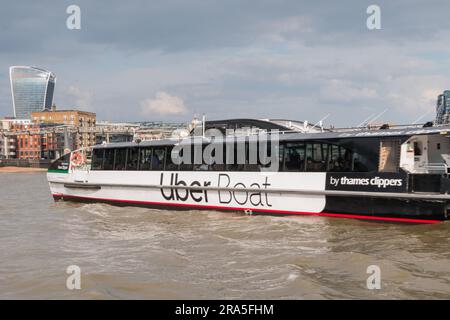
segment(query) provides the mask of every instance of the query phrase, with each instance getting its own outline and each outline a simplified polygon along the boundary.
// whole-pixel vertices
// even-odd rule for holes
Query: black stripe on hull
[[[445,200],[426,200],[406,199],[358,197],[344,197],[326,196],[326,203],[325,212],[332,212],[350,214],[358,214],[370,216],[384,217],[405,218],[431,220],[446,220],[449,218],[446,213],[446,207],[447,205]]]

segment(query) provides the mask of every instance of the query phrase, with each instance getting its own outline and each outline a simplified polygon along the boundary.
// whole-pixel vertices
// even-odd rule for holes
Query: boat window
[[[345,149],[344,154],[344,161],[343,165],[344,165],[343,171],[349,172],[347,171],[353,171],[352,167],[353,153],[351,150],[347,149]]]
[[[179,170],[186,171],[192,171],[193,169],[194,154],[194,150],[193,146],[190,146],[190,148],[187,148],[183,149],[183,148],[179,151],[179,155],[181,159],[184,159],[184,151],[189,152],[191,153],[190,158],[186,159],[186,163],[183,161],[179,166]]]
[[[151,166],[151,160],[152,152],[152,148],[148,147],[144,147],[146,148],[140,148],[139,165],[139,170],[150,170]]]
[[[321,149],[322,155],[322,161],[324,162],[323,167],[324,170],[328,169],[327,168],[327,164],[328,156],[330,145],[328,144],[321,144],[322,150]]]
[[[414,156],[421,156],[422,154],[422,149],[420,143],[417,141],[415,141],[414,144]]]
[[[368,171],[369,164],[366,158],[355,152],[354,154],[353,152],[353,170],[351,171],[360,172],[368,172],[369,170]]]
[[[396,140],[386,140],[380,142],[379,166],[379,172],[398,172],[400,159],[400,141]]]
[[[208,166],[210,171],[224,171],[225,169],[225,165],[223,164],[224,159],[220,159],[222,160],[216,158],[217,156],[217,148],[219,148],[221,146],[218,146],[215,150],[214,148],[211,152],[211,159],[207,159],[209,163],[214,162]],[[222,162],[223,163],[218,163],[218,162]]]
[[[114,164],[115,149],[109,148],[110,149],[105,149],[103,165],[103,170],[113,170]]]
[[[284,144],[280,144],[279,146],[278,144],[278,161],[279,161],[278,165],[278,169],[279,171],[283,171],[284,169],[284,155],[286,148],[285,149]]]
[[[93,152],[91,167],[91,170],[102,170],[103,165],[104,151],[106,150],[102,149],[94,149]]]
[[[153,148],[153,150],[151,158],[151,170],[164,170],[165,152],[165,147],[160,147],[156,148]]]
[[[326,171],[327,163],[327,155],[328,151],[324,152],[324,149],[328,149],[328,145],[323,145],[319,143],[308,143],[306,150],[306,171],[317,172],[322,172]]]
[[[284,158],[284,171],[304,171],[305,153],[305,143],[288,143],[285,145]]]
[[[328,172],[344,172],[353,171],[352,168],[353,159],[352,158],[352,151],[340,146],[334,145],[329,145],[329,151]]]
[[[335,145],[330,145],[330,155],[328,167],[328,171],[335,172],[343,171],[343,157],[341,154],[341,149],[339,146]]]
[[[139,158],[139,149],[136,147],[132,148],[128,148],[128,153],[127,157],[126,170],[138,170]]]
[[[115,170],[125,170],[126,168],[127,148],[119,148],[115,150],[114,169]]]
[[[245,144],[245,162],[241,170],[249,172],[260,171],[260,169],[258,163],[258,145],[257,141],[246,141]]]
[[[167,150],[167,156],[164,158],[166,159],[165,170],[170,171],[174,171],[178,170],[178,165],[174,163],[173,164],[172,158],[172,154],[171,154],[173,147],[171,146],[172,147],[167,147],[166,152]]]
[[[168,170],[173,171],[177,170],[190,171],[194,170],[225,171],[260,171],[262,167],[273,167],[265,162],[271,158],[270,143],[257,146],[257,156],[250,154],[248,141],[234,141],[234,150],[229,156],[223,148],[223,162],[227,156],[232,163],[224,164],[216,163],[209,165],[204,161],[200,164],[184,164],[178,165],[173,163],[171,155],[172,146],[150,147],[110,148],[98,148],[93,150],[91,170]],[[317,142],[283,142],[275,148],[279,155],[279,171],[306,172],[365,172],[377,170],[378,161],[367,155],[363,146],[346,146]],[[194,148],[191,148],[191,160],[194,160]],[[260,147],[268,149],[266,153],[261,153]],[[215,149],[211,156],[216,159]],[[395,151],[391,156],[397,160]],[[253,163],[257,157],[257,163]],[[378,168],[385,171],[390,169],[384,169]]]
[[[284,146],[280,145],[281,144],[274,143],[272,147],[272,141],[268,140],[267,141],[263,141],[258,144],[258,162],[257,166],[259,172],[260,168],[271,169],[271,171],[275,169],[281,171],[282,166],[283,162],[283,158]],[[278,154],[278,159],[274,160],[279,162],[276,167],[272,162],[272,156],[274,156]],[[275,155],[272,155],[272,151],[274,151]]]
[[[244,167],[245,162],[246,163],[247,154],[246,153],[247,149],[245,145],[245,142],[241,140],[237,141],[234,141],[234,143],[232,146],[231,142],[227,142],[227,144],[230,144],[230,148],[233,148],[233,152],[231,157],[231,155],[227,156],[229,157],[227,164],[226,162],[226,167],[227,171],[243,171]]]

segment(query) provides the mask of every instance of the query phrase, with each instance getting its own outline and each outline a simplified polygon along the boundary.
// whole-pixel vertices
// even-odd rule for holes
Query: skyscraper
[[[445,90],[443,93],[438,96],[436,108],[436,117],[435,124],[448,124],[449,122],[450,110],[450,90]]]
[[[54,89],[56,78],[53,73],[39,68],[26,66],[12,66],[10,69],[10,78],[14,112],[14,116],[17,118],[30,118],[32,112],[46,110],[50,110],[52,105]]]

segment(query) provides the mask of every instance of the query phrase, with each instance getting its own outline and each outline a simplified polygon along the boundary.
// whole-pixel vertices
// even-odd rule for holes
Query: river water
[[[450,222],[433,225],[412,225],[377,223],[338,218],[249,216],[241,214],[210,211],[166,211],[127,207],[123,208],[100,204],[55,203],[51,198],[44,173],[0,173],[0,298],[51,299],[138,299],[363,299],[387,299],[450,298]],[[81,268],[81,290],[68,290],[66,268],[75,264]],[[368,290],[367,285],[367,267],[374,264],[380,268],[381,289]]]

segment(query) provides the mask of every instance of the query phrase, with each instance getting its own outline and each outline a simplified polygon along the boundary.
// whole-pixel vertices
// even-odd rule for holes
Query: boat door
[[[446,170],[450,163],[450,139],[446,133],[444,134],[437,134],[428,136],[428,155],[429,167],[433,168],[434,171],[438,170],[447,174],[447,170]]]
[[[418,172],[418,173],[422,172],[425,173],[427,172],[428,158],[428,141],[427,136],[423,135],[425,136],[417,136],[413,138],[410,142],[413,149],[414,159],[414,172]]]
[[[409,172],[414,173],[427,173],[428,159],[428,143],[427,136],[413,136],[401,145],[400,167]]]

